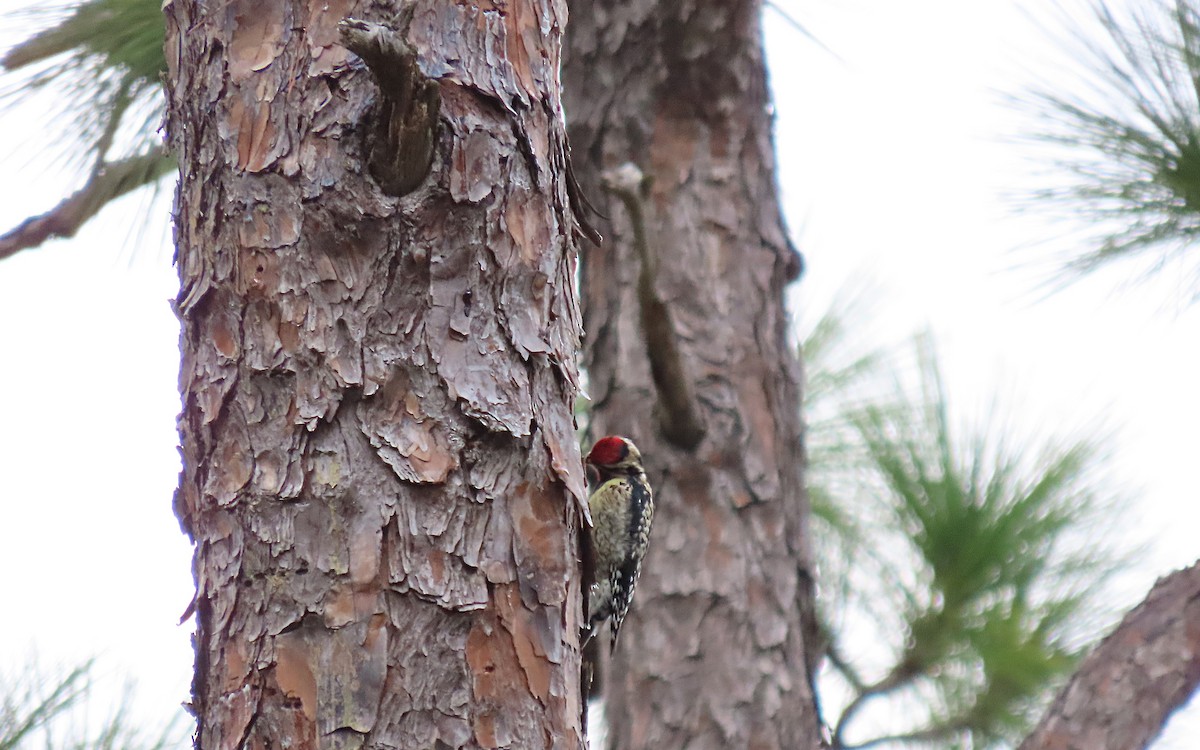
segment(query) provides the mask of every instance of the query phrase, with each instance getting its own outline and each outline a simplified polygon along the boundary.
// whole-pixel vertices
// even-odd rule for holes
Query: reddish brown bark
[[[605,246],[585,252],[583,282],[593,436],[614,432],[630,435],[642,449],[659,500],[651,546],[631,613],[605,681],[611,744],[621,748],[808,748],[818,746],[817,718],[806,665],[812,596],[808,571],[797,369],[788,337],[783,288],[798,275],[800,260],[786,238],[775,193],[773,156],[757,3],[717,0],[695,3],[608,0],[589,4],[572,18],[564,78],[576,172],[608,217]],[[648,178],[640,203],[649,257],[658,264],[649,285],[638,285],[644,264],[636,240],[636,211],[603,193],[598,176],[630,161]]]
[[[1019,750],[1133,750],[1147,747],[1160,733],[1171,713],[1185,703],[1200,685],[1200,562],[1160,580],[1141,604],[1125,616],[1119,626],[1085,659],[1032,733],[1021,745]]]
[[[392,198],[370,175],[366,162],[390,131],[376,127],[385,108],[378,79],[339,43],[338,23],[353,11],[374,22],[399,19],[400,3],[170,0],[166,6],[170,141],[182,166],[176,213],[182,335],[182,477],[176,500],[179,517],[196,542],[196,675],[193,691],[200,749],[350,747],[581,748],[578,636],[580,604],[576,548],[584,484],[572,420],[579,327],[557,72],[564,1],[520,0],[492,6],[419,1],[407,37],[440,99],[432,172],[408,195]]]

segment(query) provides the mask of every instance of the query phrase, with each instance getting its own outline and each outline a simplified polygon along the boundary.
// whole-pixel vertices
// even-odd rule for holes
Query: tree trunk
[[[806,656],[813,656],[812,580],[809,573],[797,367],[788,333],[783,289],[799,274],[801,260],[786,238],[777,201],[767,93],[757,3],[712,0],[696,3],[603,0],[574,15],[568,35],[564,81],[576,171],[594,198],[605,195],[597,175],[607,174],[609,187],[600,212],[610,218],[605,245],[585,252],[583,274],[587,366],[593,406],[590,432],[627,434],[642,448],[658,502],[650,548],[632,610],[604,681],[611,746],[622,748],[810,748],[818,746],[818,722]]]
[[[340,41],[338,24],[358,3],[278,0],[168,0],[169,140],[182,166],[175,213],[182,322],[182,472],[176,510],[196,545],[196,669],[192,707],[198,719],[197,747],[581,748],[578,631],[581,608],[576,544],[585,489],[573,425],[579,322],[574,287],[574,219],[568,202],[558,71],[564,0],[517,0],[485,10],[472,4],[380,2],[364,4],[362,13],[392,26],[348,25]]]

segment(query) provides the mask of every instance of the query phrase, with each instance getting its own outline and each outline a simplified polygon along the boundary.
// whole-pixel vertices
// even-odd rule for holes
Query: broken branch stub
[[[704,438],[706,431],[693,398],[691,385],[677,341],[671,309],[656,291],[658,261],[647,233],[643,192],[647,179],[636,165],[628,163],[602,174],[602,183],[605,189],[621,201],[628,212],[633,234],[633,242],[641,262],[637,286],[640,313],[639,317],[653,380],[659,398],[657,415],[662,434],[674,445],[688,451],[694,450]]]
[[[375,133],[369,144],[368,170],[386,194],[398,197],[413,191],[423,182],[431,169],[436,141],[440,98],[438,84],[423,74],[418,64],[416,51],[404,38],[411,15],[399,17],[400,29],[349,17],[341,21],[338,26],[343,45],[361,58],[379,85],[381,98]]]

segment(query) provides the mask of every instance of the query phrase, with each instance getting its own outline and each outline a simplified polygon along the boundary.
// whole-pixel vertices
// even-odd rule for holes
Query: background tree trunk
[[[176,500],[179,517],[196,544],[196,675],[192,694],[200,748],[421,747],[581,747],[578,638],[580,597],[575,545],[584,484],[573,424],[579,321],[574,289],[573,220],[564,183],[565,153],[557,75],[565,5],[561,0],[518,0],[484,12],[472,4],[416,2],[408,35],[420,61],[416,91],[432,76],[439,112],[432,170],[415,193],[393,198],[368,173],[368,154],[417,148],[384,127],[415,100],[380,94],[389,77],[403,77],[402,59],[385,60],[378,79],[339,43],[338,23],[356,4],[346,0],[312,4],[285,0],[169,1],[166,8],[170,140],[182,169],[175,215],[180,277],[183,472]],[[366,17],[398,23],[401,2],[369,3]]]
[[[592,435],[626,433],[640,446],[659,500],[651,546],[633,608],[605,680],[611,746],[623,748],[816,748],[818,725],[805,651],[813,648],[812,580],[809,574],[797,368],[788,334],[783,288],[800,273],[800,259],[785,235],[777,201],[767,93],[757,3],[712,0],[696,3],[603,0],[574,15],[568,35],[564,83],[576,171],[593,197],[602,196],[598,175],[630,161],[648,178],[636,201],[606,199],[600,211],[612,219],[604,246],[584,252],[583,285]],[[642,280],[636,213],[644,219],[646,255],[658,270]]]

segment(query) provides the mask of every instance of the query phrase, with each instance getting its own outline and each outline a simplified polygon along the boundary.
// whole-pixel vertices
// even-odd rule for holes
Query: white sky
[[[799,309],[821,309],[846,283],[870,279],[882,290],[876,327],[866,338],[887,344],[929,324],[937,337],[953,402],[976,416],[994,392],[1018,408],[1010,421],[1032,435],[1116,426],[1113,473],[1128,487],[1141,489],[1130,538],[1153,541],[1143,565],[1123,582],[1131,605],[1157,577],[1197,558],[1200,516],[1192,471],[1200,413],[1200,310],[1184,305],[1180,279],[1169,271],[1153,283],[1115,291],[1121,279],[1112,273],[1042,299],[1033,286],[1040,277],[1018,270],[1014,249],[1051,231],[1038,219],[1013,217],[1000,197],[1028,183],[1028,167],[1010,138],[1022,123],[996,92],[1015,92],[1034,72],[1053,82],[1059,71],[1044,65],[1050,44],[1022,10],[1045,5],[1004,0],[776,0],[837,55],[819,49],[767,10],[784,204],[809,268],[795,295]],[[186,696],[191,664],[189,628],[175,625],[191,595],[190,550],[169,507],[179,465],[175,444],[177,324],[168,304],[176,286],[165,226],[138,233],[137,198],[111,209],[72,242],[59,242],[0,263],[0,477],[0,571],[0,670],[19,669],[35,647],[43,665],[70,664],[99,653],[98,675],[114,686],[136,674],[138,716],[167,716]],[[51,205],[64,188],[64,172],[39,166],[31,157],[46,124],[0,115],[0,156],[7,179],[0,180],[0,231]],[[1200,721],[1195,710],[1154,747],[1193,748]],[[18,0],[0,0],[0,14],[25,6]],[[13,28],[2,29],[0,49],[10,43]]]
[[[1033,165],[1013,139],[1029,121],[1000,99],[1035,80],[1065,86],[1073,82],[1043,28],[1054,25],[1043,2],[924,0],[896,3],[879,0],[776,1],[834,53],[817,48],[768,9],[766,19],[785,211],[805,255],[808,273],[794,294],[801,317],[810,307],[819,313],[839,290],[868,283],[881,290],[874,330],[862,333],[867,342],[892,343],[927,325],[935,334],[952,405],[978,423],[996,393],[1000,404],[1015,407],[1005,418],[1019,435],[1078,434],[1106,426],[1115,430],[1112,475],[1139,500],[1129,513],[1131,542],[1153,541],[1142,565],[1120,580],[1124,608],[1139,600],[1156,578],[1200,556],[1200,504],[1192,471],[1200,413],[1200,310],[1185,305],[1190,293],[1172,266],[1148,284],[1128,285],[1117,269],[1049,296],[1036,286],[1047,277],[1031,271],[1018,249],[1061,233],[1063,227],[1040,216],[1017,217],[1005,197],[1031,184]],[[1193,709],[1178,716],[1155,748],[1194,748],[1200,733],[1200,711]]]

